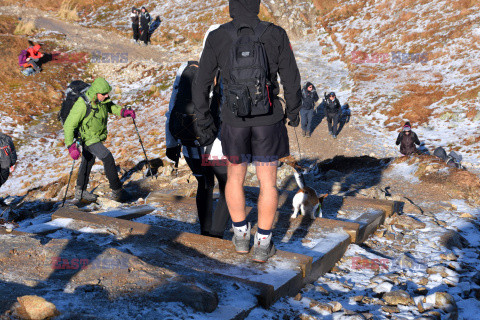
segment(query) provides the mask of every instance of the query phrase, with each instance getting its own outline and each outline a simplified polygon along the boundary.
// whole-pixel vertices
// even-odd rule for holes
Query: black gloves
[[[300,122],[300,118],[298,114],[297,114],[295,118],[296,119],[292,119],[294,120],[289,119],[288,125],[294,127],[298,127]]]
[[[166,156],[171,160],[174,162],[176,162],[180,159],[181,146],[179,145],[175,147],[166,148]]]

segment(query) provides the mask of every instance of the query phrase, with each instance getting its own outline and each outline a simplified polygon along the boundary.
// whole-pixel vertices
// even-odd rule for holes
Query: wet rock
[[[413,304],[413,300],[409,294],[406,291],[402,290],[397,290],[399,291],[394,291],[385,293],[382,298],[387,304],[395,306],[400,304],[401,305],[411,305]]]
[[[59,315],[60,314],[53,303],[47,301],[43,298],[38,296],[32,295],[28,295],[26,296],[18,297],[18,306],[15,311],[18,316],[22,319],[41,320],[51,318]]]

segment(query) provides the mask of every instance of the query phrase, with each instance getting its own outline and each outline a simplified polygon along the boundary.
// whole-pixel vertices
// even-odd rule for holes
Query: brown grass
[[[65,20],[68,21],[78,21],[79,19],[78,13],[77,10],[77,6],[73,5],[71,1],[63,1],[60,8],[57,13],[60,18]]]
[[[338,1],[334,0],[313,0],[313,3],[315,7],[319,12],[320,15],[324,15],[330,12],[338,6]]]
[[[14,29],[14,34],[19,35],[31,35],[35,33],[36,29],[36,27],[34,21],[29,20],[25,21],[21,20],[16,26],[15,31]]]

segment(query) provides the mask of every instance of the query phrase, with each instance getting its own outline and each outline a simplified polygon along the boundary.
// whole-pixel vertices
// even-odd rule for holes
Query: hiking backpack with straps
[[[27,61],[26,58],[27,60],[28,51],[26,50],[22,50],[19,55],[18,58],[18,60],[19,66],[23,67],[24,64],[28,62]]]
[[[238,117],[248,117],[269,114],[272,110],[272,103],[270,99],[270,93],[269,67],[266,52],[263,44],[260,40],[260,38],[271,24],[262,20],[254,29],[247,25],[242,25],[238,28],[231,22],[223,26],[231,36],[232,42],[229,58],[227,65],[230,75],[225,84],[225,97],[227,104],[232,112]],[[244,27],[253,30],[253,34],[239,33]]]
[[[8,136],[2,133],[0,133],[0,167],[4,169],[10,167],[15,164],[16,157],[13,152],[15,151],[11,149],[14,148],[13,143],[12,139]]]
[[[194,105],[192,101],[192,88],[199,66],[197,61],[188,61],[188,63],[181,75],[178,85],[174,90],[176,90],[176,95],[169,119],[168,128],[173,137],[183,145],[189,147],[199,147],[211,144],[217,135],[209,135],[209,139],[203,139],[200,137],[202,133],[197,126],[195,113],[194,110]]]
[[[65,92],[65,97],[62,103],[61,108],[58,114],[58,119],[63,126],[73,106],[80,96],[85,102],[86,106],[86,112],[85,119],[89,115],[92,109],[91,104],[85,93],[91,85],[84,82],[85,81],[77,80],[73,80],[68,86]],[[75,137],[78,137],[78,128],[75,133]]]

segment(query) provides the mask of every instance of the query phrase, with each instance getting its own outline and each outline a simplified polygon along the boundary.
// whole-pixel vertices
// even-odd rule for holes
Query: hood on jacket
[[[112,89],[108,82],[103,78],[96,78],[90,87],[87,91],[86,94],[90,100],[95,101],[96,99],[96,95],[97,93],[104,94],[109,93]]]
[[[411,125],[409,121],[407,121],[403,127],[403,129],[401,130],[406,131],[411,131]]]
[[[258,16],[260,8],[260,0],[229,0],[229,10],[231,18],[237,20],[244,21],[259,20]]]

